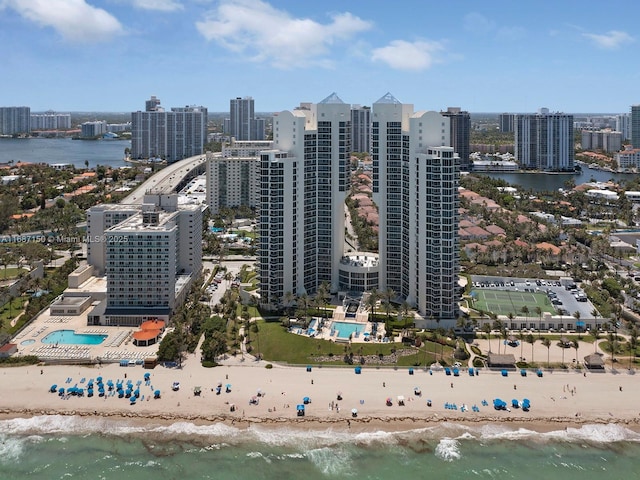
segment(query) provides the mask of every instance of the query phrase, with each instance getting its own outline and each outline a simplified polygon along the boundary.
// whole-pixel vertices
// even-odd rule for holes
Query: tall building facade
[[[27,134],[31,132],[30,117],[30,107],[0,107],[0,135],[6,135]]]
[[[259,119],[255,118],[254,101],[253,97],[238,97],[230,100],[230,115],[229,119],[225,119],[224,131],[237,140],[245,141],[252,140],[265,140],[265,124],[264,119]]]
[[[153,101],[156,110],[132,112],[131,128],[132,132],[131,149],[131,157],[135,159],[144,159],[158,157],[164,159],[170,163],[203,153],[203,148],[206,141],[208,110],[203,106],[193,106],[173,108],[168,112]],[[150,108],[149,100],[146,108]]]
[[[138,326],[142,321],[154,318],[168,319],[170,315],[184,300],[191,284],[202,271],[202,213],[199,205],[178,205],[178,195],[148,194],[144,197],[143,205],[108,205],[92,207],[88,212],[88,247],[88,263],[93,266],[97,275],[106,274],[107,280],[106,301],[96,307],[89,316],[93,324]]]
[[[516,114],[515,129],[515,157],[521,168],[548,171],[574,171],[574,138],[573,115],[558,113],[551,113],[545,108],[541,108],[537,114]]]
[[[371,152],[371,108],[358,105],[353,105],[351,111],[351,133],[352,145],[351,147],[353,152]]]
[[[436,320],[455,321],[458,315],[457,296],[457,278],[459,259],[458,228],[458,191],[460,160],[451,144],[450,118],[437,112],[413,112],[413,106],[401,103],[388,93],[371,106],[371,151],[373,163],[373,198],[379,209],[379,261],[373,262],[380,278],[366,280],[383,291],[393,290],[399,302],[406,298],[424,317]],[[353,264],[344,252],[344,202],[349,186],[349,156],[350,109],[334,93],[318,104],[305,104],[303,108],[274,116],[274,149],[261,152],[260,191],[260,271],[263,302],[278,305],[286,292],[313,294],[325,281],[333,293],[340,288],[340,265]],[[349,274],[365,275],[358,270]]]
[[[640,148],[640,104],[636,105],[632,105],[630,111],[630,136],[631,144],[636,148]]]
[[[470,158],[470,141],[471,125],[470,114],[466,111],[462,111],[460,107],[448,107],[447,112],[440,113],[450,119],[450,142],[455,152],[459,155],[460,161],[460,169],[467,172],[471,169]]]
[[[458,215],[458,191],[460,159],[451,146],[451,118],[434,111],[413,113],[413,105],[401,103],[388,93],[373,104],[372,152],[373,168],[373,198],[379,209],[380,291],[393,290],[400,299],[405,299],[425,317],[448,321],[458,319],[457,276],[459,265]]]
[[[81,138],[95,138],[103,135],[108,132],[108,127],[106,121],[96,121],[92,122],[84,122],[81,126]]]
[[[207,204],[212,215],[217,215],[222,207],[234,207],[245,206],[251,208],[258,208],[260,163],[259,152],[265,150],[270,150],[272,146],[272,141],[237,141],[232,139],[230,143],[223,143],[221,153],[207,152],[206,180],[207,188]]]
[[[622,146],[622,133],[617,131],[603,130],[594,131],[592,130],[582,130],[581,135],[581,147],[585,150],[602,150],[609,153],[617,152],[621,150]]]
[[[319,103],[304,108],[277,113],[273,120],[273,149],[260,154],[260,239],[259,248],[261,279],[261,294],[264,302],[274,305],[280,304],[286,292],[312,294],[325,282],[333,292],[337,290],[339,282],[338,266],[344,250],[345,228],[344,202],[350,185],[349,159],[350,155],[350,106],[333,93]]]

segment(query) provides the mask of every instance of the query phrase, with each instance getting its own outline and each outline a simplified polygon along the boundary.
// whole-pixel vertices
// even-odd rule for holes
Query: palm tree
[[[540,327],[542,316],[542,310],[540,306],[536,306],[534,309],[535,313],[537,314],[539,319],[538,329],[539,335],[540,333]]]
[[[489,349],[489,353],[491,353],[491,344],[490,342],[491,338],[491,334],[492,328],[490,323],[486,322],[482,325],[482,331],[486,334],[487,334]]]
[[[371,321],[375,321],[375,310],[377,303],[379,294],[378,293],[376,289],[374,288],[370,293],[368,298],[367,301],[367,305],[371,310]]]
[[[579,361],[579,356],[578,352],[579,348],[579,340],[575,340],[572,342],[572,346],[575,350],[576,358],[576,363],[580,362]]]
[[[410,309],[410,305],[409,304],[406,300],[402,302],[401,309],[403,316],[404,324],[404,328],[406,328],[406,324],[408,315]]]
[[[632,326],[629,331],[629,347],[632,352],[632,357],[630,357],[630,369],[631,367],[631,358],[633,358],[633,362],[635,365],[636,355],[636,350],[639,344],[638,339],[638,329],[634,326]]]
[[[576,327],[578,331],[578,337],[580,340],[581,336],[581,327],[578,325],[581,315],[579,311],[575,311],[573,314],[574,318],[576,318]]]
[[[521,328],[519,331],[518,337],[520,342],[521,350],[521,355],[520,357],[522,360],[523,356],[523,349],[524,337],[524,333]]]
[[[295,296],[291,291],[287,291],[283,296],[283,302],[284,306],[286,306],[289,311],[289,315],[291,312],[291,308],[293,300],[294,302]]]
[[[534,348],[535,338],[532,334],[528,334],[526,338],[526,341],[531,344],[532,351],[531,362],[533,365],[534,361]]]
[[[393,289],[389,288],[383,293],[384,302],[384,306],[386,314],[386,323],[385,328],[389,328],[390,322],[391,301],[395,298],[396,295]]]
[[[547,363],[548,365],[548,369],[550,366],[550,351],[551,341],[547,338],[546,337],[542,340],[542,344],[547,348],[548,352],[548,359]]]
[[[524,317],[527,318],[529,313],[530,313],[529,309],[525,304],[521,309],[521,311]]]
[[[597,347],[598,341],[600,337],[600,333],[598,329],[596,328],[594,328],[594,329],[590,331],[590,333],[594,340],[594,353],[598,352],[597,351]]]

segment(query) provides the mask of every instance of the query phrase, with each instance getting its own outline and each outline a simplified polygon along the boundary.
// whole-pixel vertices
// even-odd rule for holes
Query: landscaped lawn
[[[347,365],[343,359],[346,354],[353,353],[355,365],[359,356],[378,355],[390,355],[393,349],[402,350],[414,350],[415,354],[399,356],[397,366],[415,366],[416,364],[429,365],[435,361],[436,357],[441,358],[442,346],[436,343],[428,342],[419,349],[397,343],[363,343],[343,344],[290,333],[278,322],[267,322],[258,320],[259,334],[251,332],[251,341],[253,349],[252,354],[261,353],[263,360],[297,365],[318,364],[317,358],[321,356],[325,357],[333,355],[334,361],[329,362],[323,361],[321,365]],[[451,347],[444,346],[444,357],[451,363]]]
[[[26,273],[29,271],[25,269],[13,267],[14,268],[1,268],[0,271],[0,280],[10,279],[18,277],[21,271],[22,272]]]

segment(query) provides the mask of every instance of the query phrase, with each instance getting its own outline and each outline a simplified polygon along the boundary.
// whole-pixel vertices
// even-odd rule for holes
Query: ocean
[[[69,163],[78,168],[85,168],[85,161],[89,161],[89,167],[94,168],[98,165],[104,165],[117,168],[128,164],[124,161],[124,153],[126,148],[131,146],[131,142],[124,140],[73,140],[69,138],[28,138],[24,139],[0,138],[0,163],[6,163],[10,161],[18,162],[45,163],[53,164],[60,163]]]
[[[59,416],[37,416],[0,421],[0,479],[58,479],[146,480],[191,479],[306,479],[452,479],[456,478],[565,480],[594,478],[611,479],[639,478],[640,435],[619,425],[587,425],[541,433],[502,424],[482,425],[466,425],[443,423],[432,427],[391,433],[382,432],[356,433],[345,428],[317,430],[279,426],[256,426],[240,429],[222,423],[202,426],[186,422],[141,426],[128,421],[93,417]]]

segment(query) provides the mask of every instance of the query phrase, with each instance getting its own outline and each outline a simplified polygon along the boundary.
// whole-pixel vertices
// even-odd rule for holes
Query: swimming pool
[[[362,333],[365,328],[365,324],[348,322],[338,322],[334,321],[331,326],[332,330],[336,330],[338,338],[342,338],[347,339],[352,335],[354,336],[358,333]]]
[[[49,344],[74,345],[97,345],[101,343],[106,339],[108,335],[92,334],[77,334],[72,330],[58,330],[53,332],[52,332],[42,339],[42,343]]]

